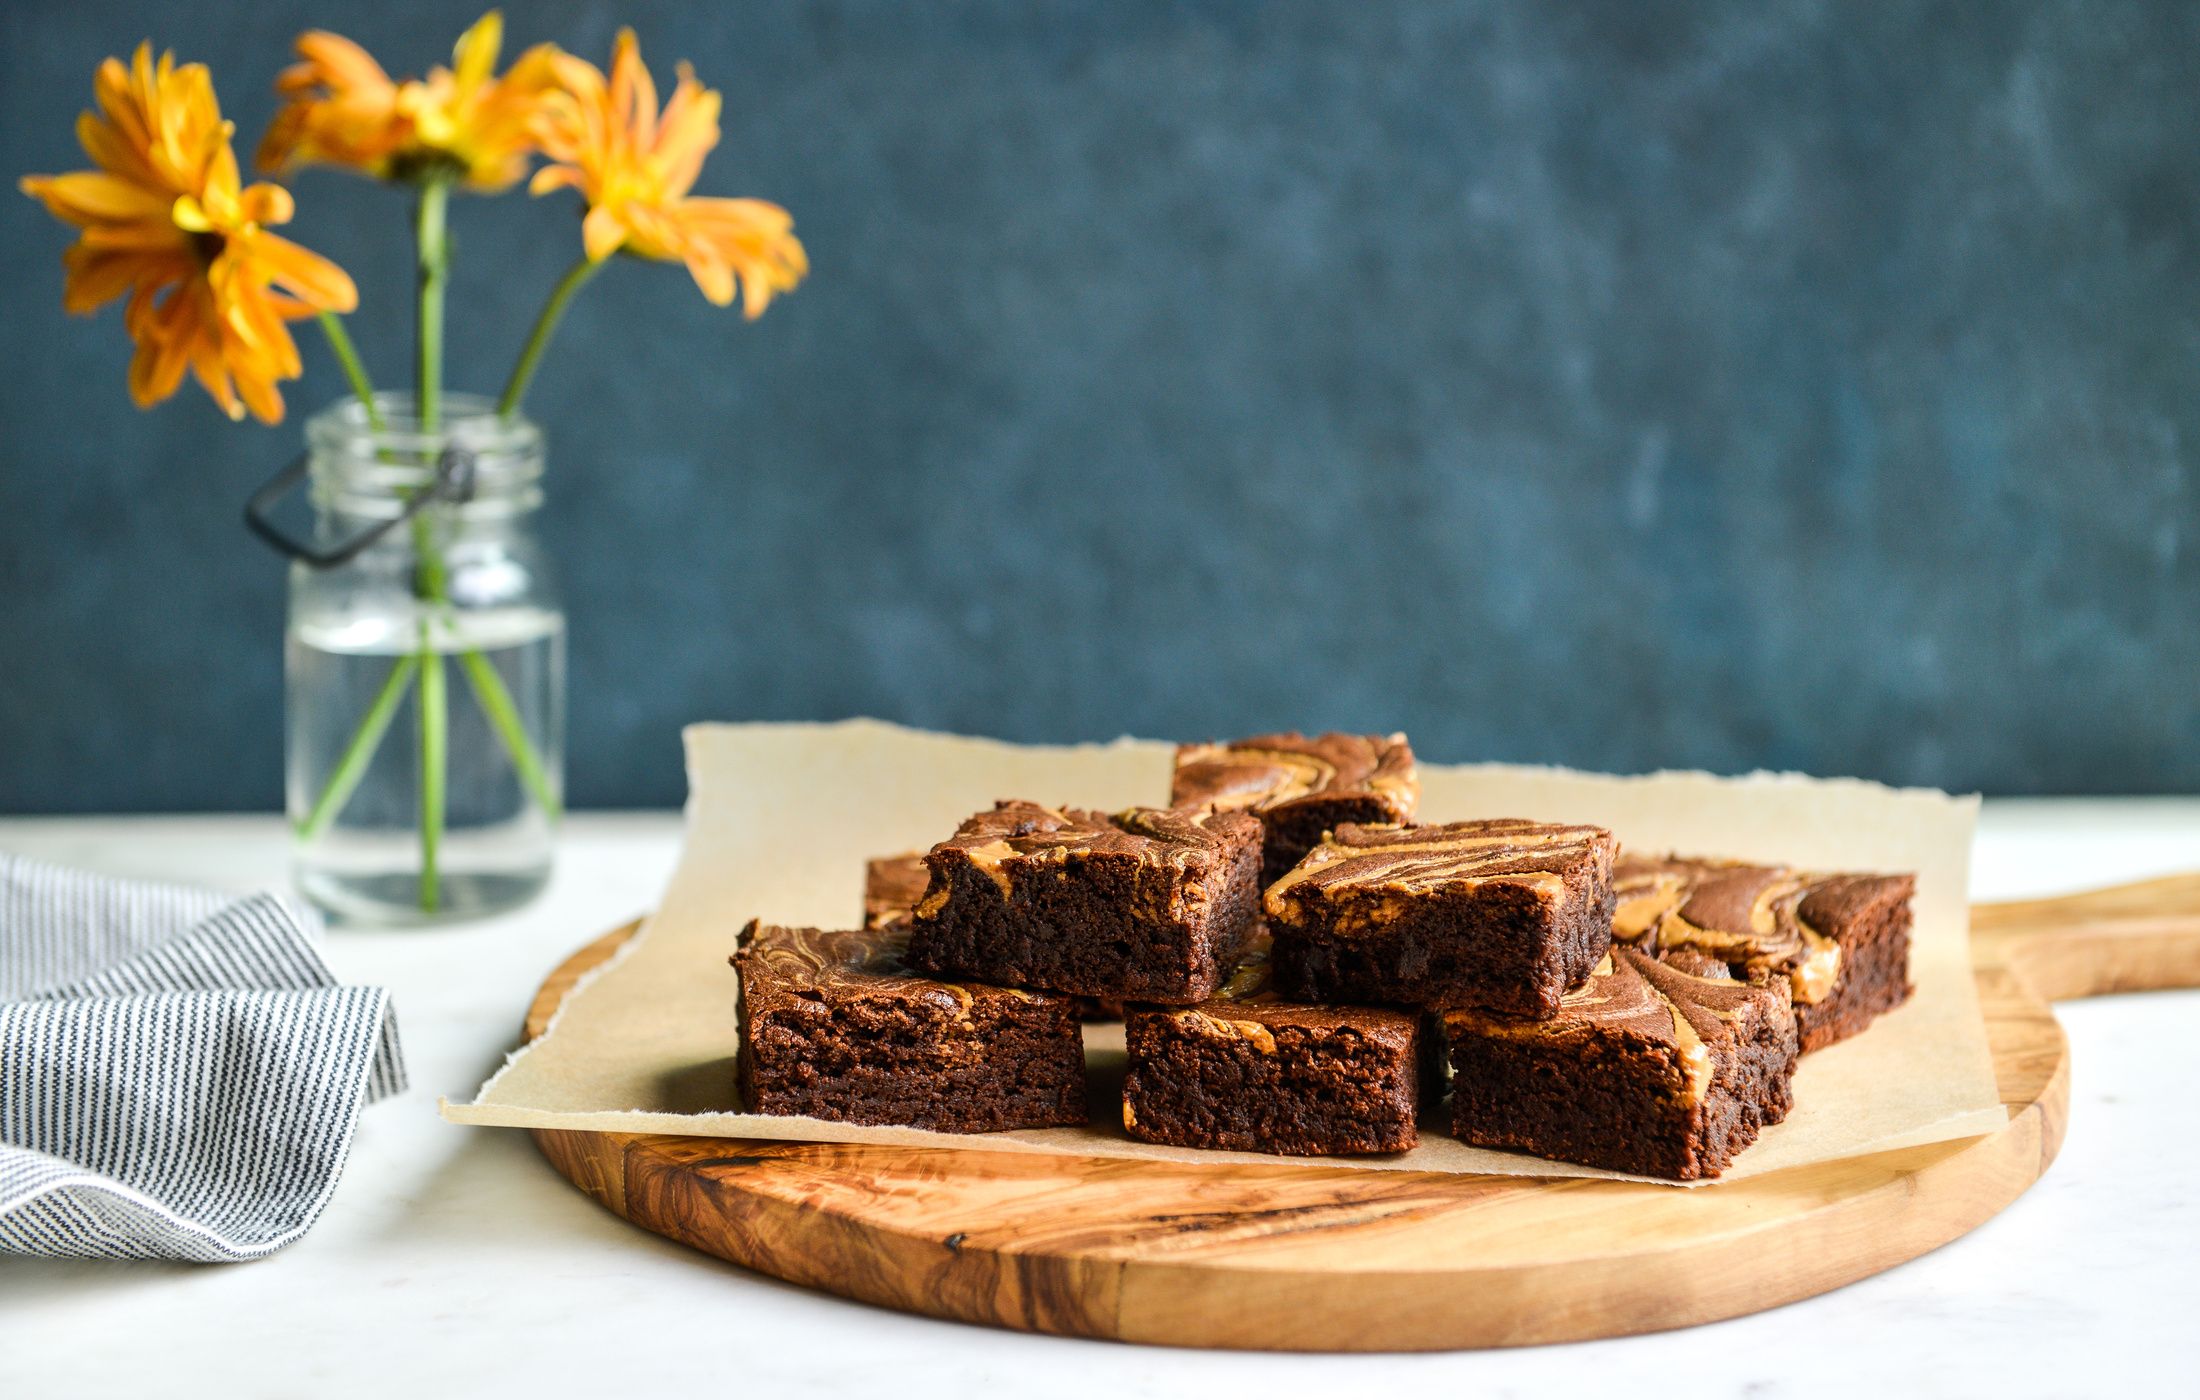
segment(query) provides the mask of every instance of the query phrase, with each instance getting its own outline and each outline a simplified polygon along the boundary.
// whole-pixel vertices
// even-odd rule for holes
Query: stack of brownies
[[[739,1086],[747,1111],[970,1133],[1087,1123],[1082,1022],[1121,1016],[1127,1057],[1120,1118],[1131,1137],[1166,1145],[1304,1155],[1394,1153],[1415,1146],[1420,1107],[1449,1093],[1451,1130],[1468,1143],[1675,1180],[1714,1176],[1789,1106],[1796,1055],[1851,1035],[1906,998],[1911,875],[1820,875],[1723,861],[1623,856],[1612,833],[1597,827],[1506,818],[1416,825],[1417,771],[1405,737],[1283,734],[1179,749],[1169,806],[1105,814],[1008,800],[972,817],[927,853],[870,862],[864,929],[839,933],[750,923],[739,938]]]

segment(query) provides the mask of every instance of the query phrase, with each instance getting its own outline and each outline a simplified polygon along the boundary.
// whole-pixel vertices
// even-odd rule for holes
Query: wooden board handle
[[[1973,905],[1971,919],[1974,953],[1981,966],[2006,966],[2048,1000],[2136,991],[2200,987],[2200,874],[2185,874],[2058,897]]]

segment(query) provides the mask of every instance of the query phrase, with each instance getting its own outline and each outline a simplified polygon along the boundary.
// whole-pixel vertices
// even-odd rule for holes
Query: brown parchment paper
[[[544,1036],[513,1055],[469,1103],[443,1103],[444,1117],[463,1124],[1034,1151],[1220,1163],[1279,1161],[1269,1156],[1162,1148],[1129,1140],[1119,1129],[1120,1026],[1087,1032],[1096,1110],[1090,1127],[971,1136],[741,1113],[733,1070],[735,977],[727,962],[736,931],[752,915],[795,926],[858,927],[865,859],[929,846],[970,813],[1006,796],[1105,809],[1166,802],[1173,746],[1145,740],[1072,747],[1019,746],[857,720],[833,724],[700,725],[686,731],[690,792],[684,854],[660,908],[621,955],[575,989]],[[1605,824],[1630,848],[1781,861],[1813,868],[1918,872],[1912,971],[1917,996],[1861,1036],[1806,1057],[1796,1075],[1794,1112],[1735,1161],[1724,1181],[1895,1147],[1984,1134],[2005,1123],[1968,961],[1966,887],[1976,798],[1782,775],[1723,778],[1685,772],[1626,778],[1506,765],[1421,765],[1422,820],[1515,816]],[[1360,1168],[1552,1176],[1613,1174],[1463,1145],[1442,1132],[1441,1114],[1429,1115],[1417,1150],[1383,1158],[1299,1159]],[[575,929],[576,947],[602,930]]]

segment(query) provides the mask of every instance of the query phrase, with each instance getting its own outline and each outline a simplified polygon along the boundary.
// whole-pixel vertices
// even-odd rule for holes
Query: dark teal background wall
[[[627,4],[513,5],[514,44],[551,38],[600,61],[624,19],[665,81],[681,56],[726,93],[726,139],[702,186],[786,203],[814,257],[814,280],[755,326],[707,306],[677,269],[615,266],[575,310],[533,401],[554,442],[546,531],[565,566],[572,621],[571,790],[580,804],[672,803],[682,792],[676,728],[689,719],[871,715],[1023,739],[1204,735],[1279,725],[1409,729],[1430,758],[1537,760],[1608,768],[1777,766],[2002,792],[2200,790],[2200,5],[2165,3],[1245,4]],[[271,807],[279,801],[281,569],[236,524],[244,493],[297,449],[297,419],[274,431],[227,424],[194,389],[151,414],[127,406],[120,321],[59,312],[60,228],[12,194],[0,208],[0,810]],[[210,64],[245,144],[258,140],[290,35],[316,22],[348,32],[404,71],[440,58],[470,5],[12,3],[0,8],[0,170],[68,169],[94,63],[146,34]],[[537,302],[578,245],[570,203],[519,197],[458,207],[454,378],[471,388],[500,381]],[[396,196],[337,173],[305,173],[293,232],[358,276],[365,352],[385,380],[403,375],[407,265]],[[299,411],[340,392],[313,343]]]

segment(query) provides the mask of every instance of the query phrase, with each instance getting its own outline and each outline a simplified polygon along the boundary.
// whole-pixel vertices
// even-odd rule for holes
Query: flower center
[[[207,231],[203,232],[190,232],[188,236],[191,248],[203,266],[211,266],[220,256],[226,248],[226,236],[218,232]]]

